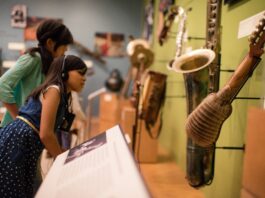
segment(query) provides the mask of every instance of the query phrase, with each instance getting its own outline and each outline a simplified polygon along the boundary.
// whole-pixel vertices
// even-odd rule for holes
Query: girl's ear
[[[55,44],[55,42],[50,38],[49,37],[46,41],[46,46],[48,50],[52,53],[53,53]]]

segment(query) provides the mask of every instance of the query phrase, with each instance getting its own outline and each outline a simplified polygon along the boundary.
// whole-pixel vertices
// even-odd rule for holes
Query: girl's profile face
[[[57,49],[52,51],[52,55],[53,57],[54,58],[64,55],[65,53],[68,49],[68,45],[60,45]]]
[[[86,78],[86,77],[82,70],[70,70],[72,71],[68,71],[69,79],[68,77],[67,83],[67,87],[69,91],[73,91],[80,92],[83,88],[85,84]]]
[[[46,47],[49,52],[51,53],[53,58],[60,57],[58,56],[63,56],[68,49],[68,45],[64,44],[66,45],[61,45],[56,48],[56,50],[54,50],[54,48],[56,44],[57,43],[52,40],[53,39],[48,38],[50,39],[47,39],[46,43]]]

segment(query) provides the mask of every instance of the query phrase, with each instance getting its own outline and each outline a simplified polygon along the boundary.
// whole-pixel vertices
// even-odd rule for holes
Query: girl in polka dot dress
[[[71,102],[71,91],[80,92],[85,84],[87,67],[81,59],[72,55],[58,57],[54,60],[50,68],[45,81],[30,94],[25,105],[20,108],[19,114],[15,120],[6,126],[0,129],[0,198],[6,197],[10,198],[15,197],[33,197],[33,180],[35,176],[37,168],[37,163],[44,146],[54,158],[63,152],[56,137],[55,131],[58,129],[69,129],[74,116],[71,112],[69,107]]]

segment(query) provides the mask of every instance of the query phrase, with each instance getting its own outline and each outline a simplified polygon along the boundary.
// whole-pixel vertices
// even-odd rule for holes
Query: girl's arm
[[[58,90],[55,88],[51,87],[44,93],[42,101],[42,109],[40,127],[40,138],[45,147],[52,156],[55,157],[61,153],[62,153],[62,150],[59,144],[54,131],[54,128],[56,117],[57,112],[60,101],[60,94]]]
[[[15,119],[18,114],[18,108],[16,104],[14,102],[14,104],[3,102],[2,101],[3,106],[8,110],[13,119]]]
[[[32,70],[39,64],[40,60],[40,58],[36,56],[37,57],[32,57],[31,55],[27,54],[20,56],[15,65],[9,69],[1,76],[0,81],[0,99],[4,105],[10,113],[13,118],[17,117],[18,112],[18,108],[16,102],[15,95],[14,91],[17,85],[20,81],[22,79],[27,76],[31,74]]]

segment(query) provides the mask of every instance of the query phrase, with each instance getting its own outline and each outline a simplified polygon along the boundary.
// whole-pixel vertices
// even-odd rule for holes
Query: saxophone
[[[179,6],[174,5],[169,8],[169,14],[168,12],[167,16],[164,21],[162,30],[161,31],[159,35],[159,40],[158,40],[160,45],[162,46],[166,40],[168,36],[168,32],[170,29],[175,18],[179,13]]]
[[[170,7],[168,16],[164,22],[163,28],[159,36],[159,42],[162,47],[163,44],[166,40],[168,35],[168,31],[169,31],[176,16],[177,17],[178,15],[179,19],[178,30],[179,30],[176,36],[176,51],[174,60],[171,60],[167,66],[168,70],[172,70],[172,64],[176,58],[180,57],[182,55],[183,49],[183,44],[184,36],[186,32],[186,28],[187,12],[191,11],[193,9],[189,8],[186,12],[182,7],[174,5]]]
[[[218,91],[219,85],[220,51],[220,31],[219,33],[220,26],[221,10],[222,0],[208,0],[207,3],[206,44],[205,49],[199,49],[183,55],[175,59],[172,64],[172,69],[178,73],[183,73],[186,91],[187,109],[187,114],[190,115],[209,93]],[[210,144],[205,147],[200,146],[192,139],[188,136],[187,140],[186,177],[190,185],[194,187],[198,187],[211,184],[214,174],[215,144]]]
[[[132,96],[130,99],[132,103],[133,106],[136,107],[138,106],[137,101],[138,90],[138,86],[139,82],[141,85],[143,75],[147,68],[150,67],[153,62],[154,58],[154,54],[150,49],[150,47],[147,41],[142,39],[135,39],[131,41],[130,41],[127,46],[127,52],[130,57],[130,61],[132,65],[132,67],[136,69],[136,73],[133,85]]]

